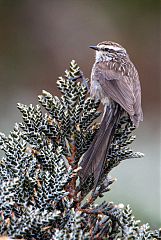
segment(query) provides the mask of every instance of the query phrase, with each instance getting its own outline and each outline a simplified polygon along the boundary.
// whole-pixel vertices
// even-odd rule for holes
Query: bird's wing
[[[133,116],[135,114],[134,107],[135,101],[136,101],[133,90],[133,83],[129,77],[125,75],[122,75],[122,73],[118,71],[118,72],[112,69],[110,69],[104,64],[98,64],[95,70],[95,78],[100,84],[105,94],[106,95],[119,104],[125,111],[129,113],[130,116]]]

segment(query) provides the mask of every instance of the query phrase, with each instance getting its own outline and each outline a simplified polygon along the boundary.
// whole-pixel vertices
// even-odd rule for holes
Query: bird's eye
[[[105,50],[109,52],[109,53],[113,53],[115,51],[112,49],[106,48]]]

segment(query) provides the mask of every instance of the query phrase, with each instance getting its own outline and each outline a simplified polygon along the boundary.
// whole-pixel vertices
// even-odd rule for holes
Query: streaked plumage
[[[134,125],[138,128],[140,121],[144,120],[143,119],[141,104],[141,90],[139,78],[138,73],[135,67],[131,61],[125,49],[120,45],[116,43],[109,41],[104,42],[100,43],[96,46],[92,46],[90,47],[96,50],[96,60],[93,66],[91,76],[91,81],[90,94],[96,98],[99,98],[105,106],[104,115],[100,128],[94,140],[89,149],[85,154],[81,162],[82,170],[80,174],[81,181],[84,182],[88,178],[89,174],[94,173],[95,187],[96,187],[100,177],[112,139],[116,125],[122,111],[124,111],[128,113]]]
[[[128,55],[125,49],[118,44],[110,42],[103,42],[97,45],[100,46],[108,46],[110,43],[110,46],[116,47],[116,46],[123,50],[119,52],[114,52],[108,53],[108,57],[106,51],[99,55],[103,55],[102,59],[96,55],[96,61],[93,66],[91,76],[91,87],[90,91],[92,96],[99,97],[96,95],[100,93],[95,93],[95,85],[100,84],[100,90],[101,94],[102,94],[101,101],[105,96],[121,105],[122,108],[130,115],[131,119],[136,127],[138,128],[139,122],[143,120],[143,117],[141,105],[141,90],[139,78],[137,70],[133,64],[130,60]],[[110,61],[106,59],[111,58]]]

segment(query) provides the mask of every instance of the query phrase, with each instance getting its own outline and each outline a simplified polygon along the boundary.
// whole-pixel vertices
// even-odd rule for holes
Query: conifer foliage
[[[31,105],[18,104],[18,109],[21,110],[23,122],[15,125],[13,130],[8,137],[1,133],[0,136],[0,147],[4,152],[4,156],[0,161],[0,235],[9,235],[12,239],[41,240],[58,240],[67,239],[71,240],[84,239],[145,239],[160,239],[160,231],[151,231],[148,224],[140,225],[140,222],[135,219],[129,206],[124,207],[123,204],[116,205],[111,202],[103,202],[99,205],[94,204],[96,199],[103,196],[105,192],[109,191],[111,185],[115,180],[109,176],[109,172],[123,160],[131,158],[140,158],[144,154],[132,151],[128,146],[136,139],[131,134],[134,128],[128,116],[123,116],[116,128],[112,143],[109,152],[101,179],[95,191],[91,191],[93,187],[93,176],[90,177],[82,187],[79,182],[78,172],[80,168],[79,163],[82,156],[88,148],[99,128],[98,118],[101,114],[98,110],[100,102],[90,97],[88,93],[88,81],[84,76],[74,59],[70,64],[70,69],[65,71],[64,77],[60,77],[56,83],[61,93],[61,97],[54,96],[47,91],[43,91],[39,98],[39,103],[46,109],[45,114],[39,104],[35,106]],[[85,196],[90,192],[89,197],[85,201]]]

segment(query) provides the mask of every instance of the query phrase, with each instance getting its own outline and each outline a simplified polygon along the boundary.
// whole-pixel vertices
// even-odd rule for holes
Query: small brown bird
[[[92,173],[94,176],[94,188],[96,188],[102,172],[106,159],[108,152],[120,115],[124,112],[128,113],[134,125],[138,128],[140,121],[144,120],[141,105],[141,90],[139,78],[138,73],[135,67],[131,61],[125,49],[120,45],[116,43],[109,41],[105,41],[100,43],[96,46],[89,46],[96,51],[96,55],[95,62],[92,69],[91,76],[91,81],[90,92],[91,96],[101,100],[104,105],[104,112],[100,128],[95,137],[92,143],[87,151],[84,155],[80,165],[82,168],[80,172],[80,176],[81,184],[83,184]]]

